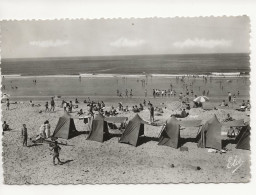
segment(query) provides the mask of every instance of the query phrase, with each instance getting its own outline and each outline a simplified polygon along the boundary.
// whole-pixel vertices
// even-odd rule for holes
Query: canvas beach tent
[[[199,134],[200,138],[198,143],[198,147],[205,148],[211,148],[215,149],[220,150],[222,149],[221,130],[222,125],[221,124],[217,118],[215,114],[214,116],[203,125]]]
[[[67,113],[66,113],[61,117],[60,117],[54,132],[52,136],[53,137],[67,139],[69,139],[74,136],[77,132],[74,122],[74,119]]]
[[[93,119],[91,126],[91,130],[87,138],[87,140],[95,141],[103,143],[109,136],[109,134],[107,121],[106,121],[104,116],[100,113]]]
[[[130,120],[127,125],[125,129],[125,130],[121,136],[120,140],[118,141],[121,143],[126,143],[134,146],[137,147],[139,143],[139,137],[142,135],[144,135],[144,124],[150,124],[144,120],[137,114],[136,114],[133,119]]]
[[[180,137],[180,125],[178,120],[173,116],[171,118],[167,120],[165,125],[164,125],[161,133],[160,136],[158,145],[162,145],[172,147],[177,149],[179,147]]]
[[[241,130],[236,139],[238,141],[236,147],[237,149],[250,150],[250,131],[251,129],[249,125],[245,126],[241,129]]]

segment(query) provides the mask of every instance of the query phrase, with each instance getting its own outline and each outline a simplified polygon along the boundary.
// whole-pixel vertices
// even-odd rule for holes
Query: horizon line
[[[54,56],[36,57],[16,57],[18,58],[12,57],[1,57],[1,60],[10,59],[38,59],[55,58],[71,58],[94,57],[105,57],[122,56],[152,56],[169,55],[201,55],[218,54],[249,54],[252,52],[225,52],[223,53],[182,53],[162,54],[130,54],[126,55],[122,54],[118,55],[94,55],[76,56]]]

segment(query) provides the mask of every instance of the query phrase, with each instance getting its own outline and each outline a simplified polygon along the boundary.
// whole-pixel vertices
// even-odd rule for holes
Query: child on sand
[[[62,165],[62,163],[59,158],[59,153],[61,149],[59,146],[57,141],[55,141],[54,144],[50,150],[53,151],[53,155],[52,153],[53,157],[53,165],[56,165],[55,162],[56,157],[58,161],[58,164]]]

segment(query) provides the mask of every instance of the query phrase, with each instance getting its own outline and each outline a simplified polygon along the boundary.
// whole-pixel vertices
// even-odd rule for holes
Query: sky
[[[27,58],[50,57],[89,56],[128,55],[176,54],[213,53],[249,53],[250,49],[250,22],[248,17],[244,16],[237,17],[208,17],[186,18],[164,18],[132,19],[115,19],[71,20],[9,21],[1,21],[2,48],[1,53],[2,58]]]

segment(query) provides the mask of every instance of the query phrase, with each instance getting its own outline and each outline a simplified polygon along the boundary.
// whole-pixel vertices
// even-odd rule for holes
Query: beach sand
[[[227,153],[209,153],[207,149],[203,148],[198,148],[196,143],[188,142],[182,145],[188,147],[188,151],[182,151],[169,147],[156,145],[162,126],[145,125],[145,134],[149,139],[137,147],[125,144],[117,143],[121,132],[118,130],[110,130],[111,133],[117,135],[102,143],[86,140],[87,134],[82,134],[66,141],[68,144],[74,146],[61,146],[60,159],[65,163],[62,165],[53,166],[48,144],[26,147],[22,147],[21,128],[23,123],[27,124],[29,137],[39,134],[39,126],[48,119],[51,125],[51,132],[53,132],[59,119],[63,114],[62,108],[56,107],[56,111],[52,113],[39,113],[44,107],[30,107],[28,101],[24,101],[16,104],[11,104],[11,110],[5,111],[5,105],[2,106],[3,114],[2,121],[6,121],[10,125],[11,131],[5,132],[2,140],[3,148],[3,156],[4,182],[7,184],[70,184],[123,183],[188,183],[192,182],[196,183],[203,182],[249,182],[250,178],[250,151],[236,149],[234,144],[229,144],[225,147],[228,149]],[[200,119],[204,122],[212,117],[215,113],[221,122],[229,112],[234,119],[243,119],[249,122],[249,117],[243,112],[236,111],[232,108],[228,108],[209,111],[204,111],[200,108],[193,108],[189,111],[190,115],[187,119]],[[173,98],[147,98],[156,106],[164,108],[164,112],[162,116],[156,116],[155,119],[160,123],[165,121],[172,114],[180,112],[178,100]],[[113,106],[117,107],[117,103],[121,101],[125,107],[127,104],[129,107],[143,101],[143,98],[106,98],[101,100],[105,101],[107,107]],[[186,128],[181,131],[181,138],[195,138],[198,132],[198,128]],[[75,124],[78,131],[89,131],[88,126],[81,120],[75,119]],[[229,168],[228,162],[234,161],[235,156],[243,161],[240,167],[234,171],[237,166]],[[149,120],[149,111],[146,109],[138,114],[145,120]],[[118,116],[126,116],[130,119],[136,114],[132,112],[118,114]],[[86,104],[80,102],[79,108],[74,110],[75,113],[81,108],[88,111]],[[218,101],[213,101],[215,102],[210,104],[218,105]],[[39,104],[44,105],[44,102],[34,102]],[[60,105],[60,101],[58,101],[56,106]],[[27,144],[32,145],[29,140]],[[237,104],[241,103],[240,99]],[[219,98],[219,102],[223,99]],[[200,166],[200,170],[196,169]]]

